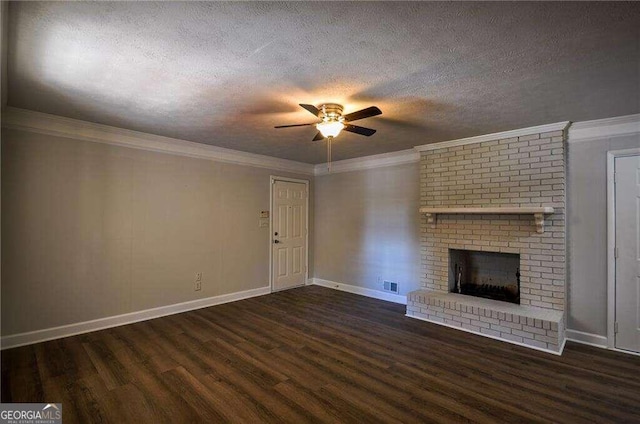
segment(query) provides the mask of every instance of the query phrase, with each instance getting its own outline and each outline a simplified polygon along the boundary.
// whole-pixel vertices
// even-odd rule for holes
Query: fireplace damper
[[[449,291],[462,294],[520,304],[520,273],[519,269],[520,255],[504,253],[467,250],[449,249]]]

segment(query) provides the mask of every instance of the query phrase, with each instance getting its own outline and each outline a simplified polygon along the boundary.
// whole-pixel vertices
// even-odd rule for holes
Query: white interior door
[[[615,158],[615,193],[616,257],[616,311],[615,309],[617,331],[615,335],[615,347],[640,353],[640,155]]]
[[[307,224],[308,186],[303,183],[275,180],[272,186],[272,245],[272,287],[273,291],[304,285],[306,280],[307,262]]]

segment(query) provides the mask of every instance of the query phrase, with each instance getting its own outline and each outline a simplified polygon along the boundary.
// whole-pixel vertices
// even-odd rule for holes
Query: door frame
[[[634,148],[608,151],[607,154],[607,296],[608,300],[607,307],[607,347],[610,349],[634,355],[640,355],[640,353],[615,348],[615,341],[616,291],[616,263],[615,259],[616,235],[616,211],[614,174],[615,172],[615,159],[628,156],[640,156],[640,148]]]
[[[304,284],[306,285],[309,278],[309,199],[310,195],[309,186],[309,180],[286,177],[274,175],[270,175],[269,194],[269,237],[268,241],[269,245],[269,284],[270,292],[273,293],[273,240],[273,188],[276,181],[299,183],[305,184],[307,193],[306,200],[306,208],[305,261],[305,269]]]

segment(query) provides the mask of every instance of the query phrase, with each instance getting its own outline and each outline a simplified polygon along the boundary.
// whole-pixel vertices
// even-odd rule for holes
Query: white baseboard
[[[457,330],[465,331],[466,332],[484,337],[490,338],[495,340],[512,344],[548,353],[559,356],[561,356],[566,344],[567,339],[565,338],[562,342],[562,344],[559,351],[555,351],[526,344],[506,339],[501,338],[484,333],[478,332],[464,328],[451,325],[442,322],[434,321],[425,318],[414,316],[408,315],[404,315],[410,318],[419,320],[451,328]]]
[[[2,350],[32,344],[76,335],[99,330],[115,327],[165,316],[203,308],[263,295],[271,293],[270,287],[265,287],[184,302],[140,311],[73,324],[1,337],[0,344]]]
[[[565,333],[566,338],[571,341],[592,346],[608,349],[608,341],[607,337],[590,333],[567,329]]]
[[[364,296],[406,305],[407,301],[406,296],[399,295],[352,285],[316,278],[312,278],[308,280],[307,284],[312,284],[334,289]]]
[[[591,346],[636,356],[640,356],[640,352],[635,352],[627,350],[617,348],[609,345],[607,337],[595,334],[583,332],[575,330],[571,330],[567,329],[565,333],[567,340],[578,343]]]

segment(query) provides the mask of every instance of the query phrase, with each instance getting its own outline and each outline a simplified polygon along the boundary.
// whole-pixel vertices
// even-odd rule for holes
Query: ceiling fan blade
[[[382,112],[377,106],[372,106],[365,109],[348,114],[343,116],[345,121],[350,122],[370,117],[376,116],[382,114]]]
[[[343,130],[365,136],[370,136],[376,133],[376,130],[368,128],[353,125],[347,124],[344,128]]]
[[[315,123],[310,123],[306,124],[300,124],[286,125],[276,126],[273,128],[286,128],[295,127],[308,126],[315,125]]]
[[[315,137],[314,137],[312,141],[317,141],[321,140],[325,138],[322,134],[321,132],[318,132]]]
[[[320,112],[320,110],[315,107],[315,106],[307,104],[298,104],[302,107],[314,115],[314,116],[318,116]]]

